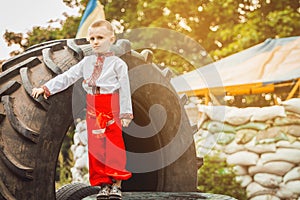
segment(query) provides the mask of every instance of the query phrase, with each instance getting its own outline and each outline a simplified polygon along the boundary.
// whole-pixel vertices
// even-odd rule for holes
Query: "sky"
[[[8,59],[10,57],[8,53],[18,48],[17,44],[11,47],[7,47],[7,45],[3,37],[5,30],[18,33],[25,33],[31,30],[35,26],[40,26],[45,27],[49,25],[47,22],[52,19],[64,19],[63,13],[65,12],[71,15],[78,15],[78,9],[72,9],[66,6],[63,2],[63,0],[3,0],[0,5],[0,60]]]

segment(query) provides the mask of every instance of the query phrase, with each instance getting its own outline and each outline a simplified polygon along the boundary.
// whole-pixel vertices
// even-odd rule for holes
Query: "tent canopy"
[[[185,93],[189,95],[204,95],[207,91],[215,89],[222,90],[228,94],[243,93],[243,89],[251,93],[258,93],[271,91],[274,87],[274,84],[292,80],[296,80],[300,78],[300,36],[294,37],[275,39],[268,39],[264,42],[210,64],[179,76],[173,78],[171,82],[178,93]]]

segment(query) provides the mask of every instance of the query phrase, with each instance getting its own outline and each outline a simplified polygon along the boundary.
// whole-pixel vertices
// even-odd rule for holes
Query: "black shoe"
[[[97,197],[97,200],[105,200],[109,199],[110,190],[110,188],[111,190],[110,185],[105,184],[103,185],[102,185],[99,192],[96,197]]]
[[[121,188],[115,185],[114,184],[111,188],[110,192],[109,193],[109,200],[120,200],[122,199],[122,195]]]

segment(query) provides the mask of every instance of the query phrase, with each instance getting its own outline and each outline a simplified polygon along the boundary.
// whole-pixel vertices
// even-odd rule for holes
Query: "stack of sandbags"
[[[89,183],[88,173],[88,153],[87,140],[86,121],[84,120],[78,120],[77,123],[73,139],[74,144],[71,146],[71,150],[73,155],[73,158],[75,163],[73,167],[71,168],[72,178],[72,182],[80,182]]]
[[[196,97],[191,97],[187,103],[184,107],[186,112],[189,117],[190,124],[197,124],[197,121],[199,117],[199,114],[197,106],[198,105],[202,102]]]
[[[230,164],[234,166],[237,175],[237,179],[246,190],[249,199],[253,200],[260,199],[300,199],[300,99],[294,99],[289,102],[283,102],[281,106],[273,106],[260,108],[252,107],[240,109],[242,108],[222,106],[208,106],[198,105],[200,113],[207,116],[206,120],[201,119],[200,130],[195,134],[195,138],[197,153],[199,157],[203,157],[206,153],[218,153]]]

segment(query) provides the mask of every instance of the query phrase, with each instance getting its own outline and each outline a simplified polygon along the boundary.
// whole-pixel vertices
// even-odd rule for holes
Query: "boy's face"
[[[88,39],[91,44],[93,49],[95,53],[104,53],[109,51],[111,45],[114,43],[115,39],[114,34],[110,31],[104,26],[100,26],[102,27],[97,27],[91,28],[88,32]]]

